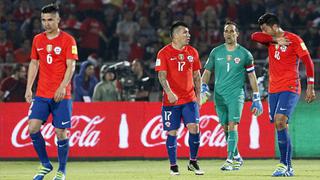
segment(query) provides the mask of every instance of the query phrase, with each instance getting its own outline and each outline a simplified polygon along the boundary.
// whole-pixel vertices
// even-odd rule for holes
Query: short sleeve
[[[38,60],[39,58],[38,51],[37,53],[36,47],[37,41],[37,37],[36,35],[33,39],[31,51],[30,59]]]
[[[246,67],[253,66],[254,63],[254,59],[250,51],[246,50],[245,51],[246,62],[245,60],[246,63],[245,64]]]
[[[70,37],[70,38],[67,44],[66,51],[66,59],[71,59],[78,60],[78,55],[77,46],[75,41],[73,37]]]
[[[195,48],[194,50],[194,58],[195,58],[193,66],[193,71],[196,71],[201,69],[201,63],[198,52]]]
[[[155,65],[155,71],[165,71],[167,70],[167,66],[165,54],[163,50],[160,50],[158,53]]]
[[[215,55],[215,49],[213,49],[210,53],[208,58],[204,67],[205,69],[211,71],[211,72],[214,71],[214,67]]]
[[[302,39],[298,36],[297,35],[293,42],[295,52],[299,58],[300,58],[308,54],[309,54],[309,52],[305,44]]]

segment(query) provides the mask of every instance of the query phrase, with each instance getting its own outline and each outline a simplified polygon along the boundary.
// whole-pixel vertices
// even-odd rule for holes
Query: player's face
[[[238,32],[235,25],[228,24],[230,25],[226,25],[224,28],[224,34],[225,42],[228,44],[235,44],[237,42]]]
[[[41,16],[41,22],[43,27],[47,33],[51,33],[56,31],[58,30],[58,26],[59,24],[60,18],[58,13],[42,13]]]
[[[178,42],[182,45],[186,45],[189,44],[190,39],[191,35],[190,36],[189,30],[188,28],[182,26],[178,27],[178,28],[175,33],[175,38],[177,41]]]
[[[269,26],[266,24],[262,24],[260,27],[260,28],[262,31],[263,32],[268,34],[272,36],[274,36],[276,33],[275,27],[273,26]]]

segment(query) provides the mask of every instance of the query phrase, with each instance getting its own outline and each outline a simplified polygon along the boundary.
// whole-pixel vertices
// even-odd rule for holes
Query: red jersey
[[[170,43],[164,47],[158,52],[155,69],[157,71],[167,71],[167,80],[172,91],[177,95],[178,99],[177,103],[173,104],[169,102],[167,95],[164,91],[163,94],[164,94],[163,101],[163,105],[166,106],[179,105],[191,102],[196,101],[196,97],[194,89],[193,72],[201,69],[201,65],[198,53],[196,49],[189,45],[186,46],[181,50],[174,49]]]
[[[303,41],[298,35],[289,32],[285,32],[284,35],[291,43],[290,45],[286,46],[280,46],[277,44],[269,44],[268,48],[269,58],[269,93],[276,93],[284,91],[288,91],[300,94],[301,90],[299,75],[299,67],[300,58],[304,56],[309,54],[308,50]]]
[[[66,60],[71,59],[78,60],[77,49],[76,43],[73,37],[66,32],[60,31],[59,35],[53,39],[48,39],[45,32],[39,34],[34,37],[32,45],[31,59],[35,60],[39,60],[39,77],[36,95],[41,97],[48,98],[53,98],[56,91],[60,85],[64,78],[65,73],[67,68]],[[66,88],[66,94],[65,99],[71,99],[71,87],[70,82]]]

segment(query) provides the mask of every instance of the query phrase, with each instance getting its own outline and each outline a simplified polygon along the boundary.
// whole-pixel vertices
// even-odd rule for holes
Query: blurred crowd
[[[153,70],[157,52],[161,47],[170,42],[169,28],[173,21],[182,20],[188,24],[191,34],[191,43],[199,52],[203,64],[204,64],[212,48],[224,42],[222,32],[224,23],[228,18],[238,23],[240,30],[238,42],[251,51],[255,59],[265,60],[267,56],[267,51],[264,47],[253,42],[249,38],[251,33],[258,30],[257,21],[258,17],[266,12],[272,12],[277,14],[284,29],[298,34],[304,39],[313,59],[320,59],[320,0],[188,0],[59,0],[55,1],[45,0],[40,1],[34,0],[0,0],[0,81],[12,78],[16,79],[21,76],[25,76],[26,66],[29,61],[32,39],[35,34],[42,32],[40,14],[41,6],[54,2],[60,5],[61,15],[60,27],[74,36],[78,44],[79,60],[73,82],[74,101],[105,101],[128,100],[148,100],[151,93],[161,91],[155,74]],[[266,74],[264,61],[258,64],[257,73],[261,78]],[[3,89],[3,84],[0,90],[1,101],[9,101],[3,96],[10,97],[6,91],[12,92],[14,90]],[[320,86],[319,67],[320,63],[316,63],[316,88]],[[25,72],[18,75],[20,70]],[[23,64],[22,68],[16,64]]]

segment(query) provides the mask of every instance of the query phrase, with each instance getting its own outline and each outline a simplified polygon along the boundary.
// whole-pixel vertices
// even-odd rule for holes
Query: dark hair
[[[25,65],[20,64],[16,64],[13,68],[13,72],[14,74],[20,71],[24,66]]]
[[[41,13],[58,13],[59,15],[59,9],[58,5],[52,3],[47,5],[43,7],[42,6]]]
[[[228,25],[234,25],[236,27],[236,31],[239,32],[239,30],[238,26],[234,21],[228,20],[227,20],[224,25],[224,27]]]
[[[173,23],[170,29],[170,37],[173,38],[173,32],[180,26],[182,26],[188,28],[188,25],[185,23],[181,21],[177,21]]]
[[[258,20],[259,27],[260,26],[264,24],[268,25],[269,26],[273,26],[275,24],[280,25],[280,22],[278,18],[275,14],[270,13],[266,13],[262,15]]]

